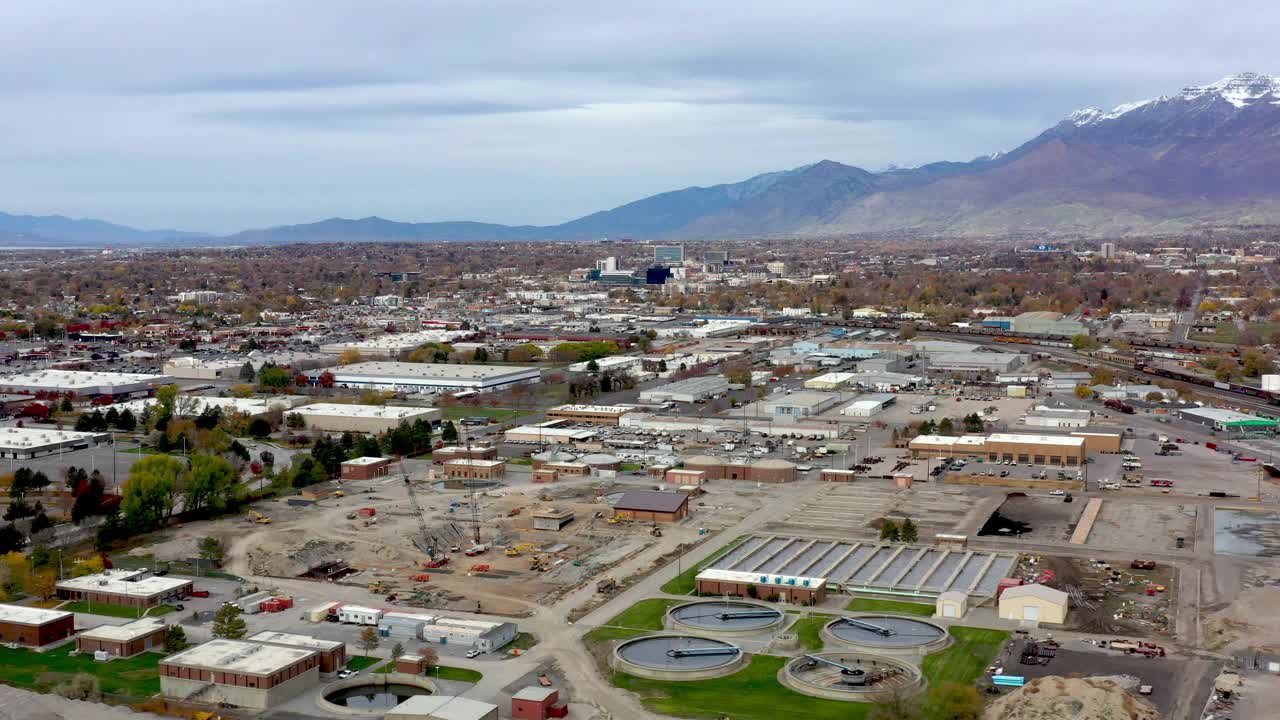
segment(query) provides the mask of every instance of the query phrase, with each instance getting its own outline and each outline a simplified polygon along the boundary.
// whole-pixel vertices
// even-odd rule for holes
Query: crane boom
[[[397,460],[418,526],[420,538],[418,544],[420,548],[434,559],[437,553],[436,544],[434,538],[429,531],[422,508],[419,502],[412,482],[404,466],[402,458]]]

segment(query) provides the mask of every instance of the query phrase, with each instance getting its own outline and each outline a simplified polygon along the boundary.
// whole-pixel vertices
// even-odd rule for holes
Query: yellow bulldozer
[[[368,583],[367,590],[370,592],[378,594],[382,594],[387,592],[388,588],[384,582],[379,580]]]
[[[536,550],[537,546],[533,543],[521,543],[508,548],[504,551],[506,555],[512,557],[519,556],[524,553]]]
[[[259,524],[267,524],[271,523],[270,517],[266,516],[256,510],[250,509],[247,512],[248,519],[252,522]]]

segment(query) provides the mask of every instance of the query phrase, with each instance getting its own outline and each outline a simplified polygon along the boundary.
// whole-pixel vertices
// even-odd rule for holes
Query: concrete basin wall
[[[327,701],[324,697],[337,691],[358,687],[384,687],[388,685],[403,685],[424,689],[430,694],[437,694],[438,691],[433,681],[423,676],[396,672],[389,673],[368,673],[337,681],[323,687],[317,697],[317,706],[322,710],[335,714],[359,717],[383,716],[388,710],[384,708],[370,709],[351,708]]]
[[[926,618],[918,616],[885,612],[887,613],[845,613],[844,616],[854,618],[866,618],[871,622],[877,617],[896,617],[921,622],[935,627],[942,633],[939,638],[929,643],[902,647],[896,647],[852,642],[831,632],[829,628],[840,620],[838,619],[824,625],[820,633],[825,646],[846,648],[871,655],[901,658],[917,661],[927,655],[946,649],[954,640],[944,627]]]
[[[787,617],[786,613],[776,607],[766,604],[734,599],[732,604],[749,606],[753,609],[773,611],[778,613],[778,617],[775,621],[758,627],[736,630],[724,630],[708,628],[700,625],[688,624],[678,619],[674,614],[676,610],[687,607],[706,604],[711,605],[720,601],[694,602],[685,603],[670,608],[664,618],[664,624],[667,629],[680,633],[718,638],[738,638],[768,633],[783,624]]]
[[[851,689],[847,690],[836,689],[830,686],[808,681],[792,672],[792,666],[803,660],[802,656],[789,659],[778,672],[777,678],[779,683],[785,687],[800,693],[820,698],[853,702],[875,702],[885,690],[884,688]],[[917,667],[901,658],[857,652],[818,652],[809,654],[838,661],[842,659],[847,662],[860,659],[865,663],[872,661],[899,668],[907,675],[906,684],[901,686],[907,694],[917,694],[925,689],[927,682]]]
[[[688,637],[684,635],[666,634],[657,634],[624,640],[614,647],[609,659],[609,666],[618,671],[644,678],[667,681],[689,681],[710,679],[730,675],[743,667],[747,661],[747,655],[739,649],[738,653],[721,664],[703,668],[694,668],[687,670],[657,668],[628,661],[619,652],[619,648],[632,641],[663,637]]]

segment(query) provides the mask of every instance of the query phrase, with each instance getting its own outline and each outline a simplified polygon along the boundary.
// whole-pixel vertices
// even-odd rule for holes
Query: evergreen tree
[[[457,442],[459,438],[458,430],[452,420],[445,423],[441,433],[441,440],[447,444],[452,444]]]
[[[239,370],[238,378],[243,382],[253,382],[256,378],[256,373],[250,361],[246,361]]]
[[[905,543],[915,543],[918,539],[918,528],[910,518],[903,520],[899,530],[899,539]]]
[[[235,639],[243,639],[247,633],[247,623],[240,617],[242,610],[234,605],[222,605],[215,615],[212,628],[212,634],[214,638]]]

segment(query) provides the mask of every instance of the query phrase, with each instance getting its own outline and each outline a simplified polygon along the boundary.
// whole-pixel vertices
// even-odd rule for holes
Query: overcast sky
[[[1271,3],[1144,2],[830,2],[803,0],[519,2],[392,0],[265,2],[180,0],[110,2],[13,0],[0,4],[0,212],[98,217],[135,226],[224,232],[340,216],[551,224],[669,189],[720,183],[827,159],[872,169],[975,156],[1013,148],[1075,109],[1153,97],[1244,70],[1280,74],[1275,42],[1280,7]]]

